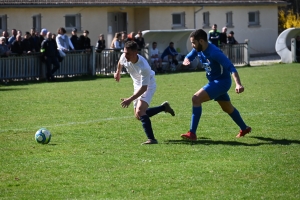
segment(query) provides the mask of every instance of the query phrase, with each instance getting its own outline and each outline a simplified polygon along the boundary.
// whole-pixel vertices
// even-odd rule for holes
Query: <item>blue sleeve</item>
[[[237,72],[237,71],[233,64],[232,63],[225,55],[221,50],[218,51],[213,53],[216,53],[215,57],[214,55],[215,60],[230,72],[233,73],[233,72]]]
[[[186,58],[191,62],[198,56],[198,52],[193,48],[191,51],[191,52],[188,53],[185,58]]]

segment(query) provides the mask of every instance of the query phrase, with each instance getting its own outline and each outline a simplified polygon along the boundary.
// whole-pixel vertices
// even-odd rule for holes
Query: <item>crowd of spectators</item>
[[[39,32],[36,31],[35,28],[31,28],[30,31],[26,31],[24,35],[21,30],[11,29],[11,36],[7,31],[3,31],[2,33],[0,47],[0,57],[3,57],[11,55],[23,55],[37,53],[41,51],[41,44],[47,37],[48,30],[44,28]],[[57,30],[57,33],[52,33],[51,36],[56,42],[58,49],[65,51],[79,50],[86,51],[91,51],[91,41],[89,37],[88,38],[89,32],[88,30],[84,30],[82,35],[77,36],[77,30],[75,27],[72,31],[72,37],[67,37],[65,28],[61,27]]]

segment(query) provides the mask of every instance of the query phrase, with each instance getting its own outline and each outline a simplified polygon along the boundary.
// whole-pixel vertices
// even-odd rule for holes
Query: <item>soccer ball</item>
[[[50,131],[44,128],[41,128],[36,132],[35,137],[36,142],[43,144],[47,144],[49,143],[51,139],[51,135]]]

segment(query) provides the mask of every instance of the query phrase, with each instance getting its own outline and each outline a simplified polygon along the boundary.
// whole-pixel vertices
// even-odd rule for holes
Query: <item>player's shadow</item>
[[[259,142],[255,143],[248,143],[236,141],[229,141],[213,140],[209,139],[211,138],[200,137],[197,141],[177,140],[165,140],[164,143],[167,144],[176,144],[195,145],[221,145],[240,146],[252,146],[271,145],[283,145],[300,144],[300,141],[298,140],[278,139],[269,138],[263,137],[258,137],[252,136],[248,138],[253,138],[259,140]]]

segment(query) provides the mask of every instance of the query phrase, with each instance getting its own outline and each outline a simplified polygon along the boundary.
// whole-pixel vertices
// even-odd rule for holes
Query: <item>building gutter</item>
[[[194,29],[196,29],[196,14],[202,10],[203,10],[204,6],[201,7],[201,8],[194,12]]]
[[[94,3],[96,4],[86,3],[87,4],[82,3],[74,4],[75,3],[69,4],[62,3],[54,4],[22,4],[10,4],[0,3],[0,7],[3,8],[47,8],[68,7],[184,7],[200,7],[209,6],[214,7],[235,6],[285,6],[289,5],[285,2],[279,2],[281,3],[272,2],[269,3],[265,2],[258,2],[252,3],[254,2],[250,3],[209,3],[205,4],[201,3],[194,3],[196,4],[191,3],[187,4],[181,3],[170,4],[162,3],[153,4],[155,3],[132,3],[128,4],[124,3],[118,4],[113,3],[115,4],[110,3],[106,4],[100,4]]]

